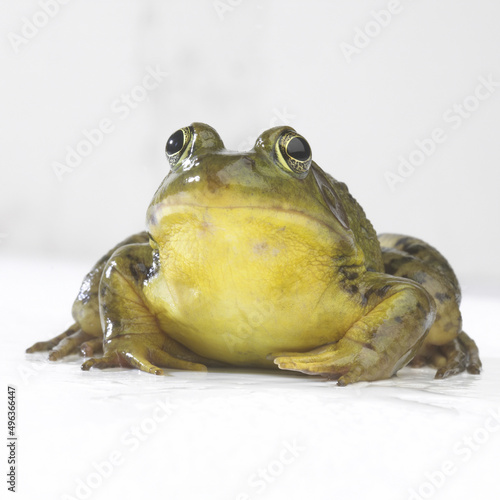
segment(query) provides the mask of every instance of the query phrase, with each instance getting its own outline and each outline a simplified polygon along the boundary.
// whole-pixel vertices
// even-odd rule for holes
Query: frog
[[[126,367],[157,375],[168,375],[172,370],[245,369],[284,370],[335,381],[339,386],[388,379],[407,365],[415,367],[434,366],[438,380],[461,373],[480,374],[481,364],[477,345],[462,329],[460,284],[448,261],[433,247],[420,239],[400,234],[378,234],[345,184],[336,180],[315,163],[308,141],[287,124],[264,131],[248,152],[227,150],[215,129],[199,121],[174,132],[167,140],[165,151],[170,168],[146,211],[146,230],[128,237],[105,254],[84,278],[71,312],[75,323],[57,337],[34,344],[26,352],[49,351],[49,360],[56,361],[78,352],[85,357],[82,370]]]

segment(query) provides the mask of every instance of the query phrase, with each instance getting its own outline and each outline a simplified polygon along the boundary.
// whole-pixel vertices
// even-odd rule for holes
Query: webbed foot
[[[338,342],[326,345],[307,352],[288,352],[274,353],[269,356],[282,369],[297,371],[310,375],[319,375],[331,379],[338,380],[338,385],[342,386],[362,380],[374,380],[380,378],[386,378],[384,360],[369,346],[344,338]]]
[[[157,375],[163,375],[165,371],[161,368],[180,369],[207,372],[207,367],[203,364],[185,359],[189,357],[195,358],[195,355],[189,356],[186,350],[169,338],[160,348],[156,342],[149,340],[145,334],[125,334],[108,342],[106,348],[106,352],[102,358],[91,358],[82,364],[82,370],[88,370],[91,368],[96,368],[101,369],[115,367],[129,367],[138,369],[145,372]],[[170,352],[164,350],[168,348]]]
[[[479,352],[476,344],[465,332],[461,332],[455,339],[441,346],[431,345],[424,346],[422,352],[415,357],[409,365],[413,367],[421,367],[427,365],[437,368],[435,379],[443,379],[466,371],[471,374],[478,374],[481,372],[482,364],[479,357]]]

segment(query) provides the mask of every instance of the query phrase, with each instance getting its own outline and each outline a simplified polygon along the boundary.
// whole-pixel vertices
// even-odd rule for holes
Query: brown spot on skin
[[[385,285],[380,289],[376,290],[375,294],[379,297],[384,297],[391,287],[390,285]]]
[[[373,292],[374,290],[372,289],[367,290],[363,295],[362,293],[362,305],[366,305],[368,302],[369,298]]]
[[[398,323],[402,323],[403,321],[403,320],[401,316],[397,316],[393,319]]]
[[[409,256],[407,257],[401,257],[395,258],[391,260],[387,263],[385,263],[385,270],[388,274],[392,274],[393,275],[405,264],[406,264],[410,262],[414,262],[415,258]]]
[[[398,240],[395,245],[397,248],[398,246],[401,247],[406,245],[411,242],[411,238],[407,237],[403,237]]]
[[[446,300],[450,300],[451,298],[449,294],[437,292],[434,296],[440,303],[442,303]]]
[[[414,245],[409,245],[404,247],[403,250],[411,255],[415,255],[419,253],[419,252],[423,252],[426,250],[424,246],[417,244],[412,244]]]
[[[426,279],[427,276],[425,272],[421,271],[417,271],[412,278],[412,279],[420,284],[421,284],[425,283]]]
[[[424,313],[426,312],[425,309],[420,302],[417,302],[417,308],[420,312]]]
[[[357,285],[351,285],[348,289],[349,293],[353,295],[358,293],[359,291],[359,289]]]
[[[136,267],[136,264],[132,262],[131,264],[130,262],[129,269],[130,273],[135,281],[138,282],[140,278],[140,276]]]
[[[356,271],[350,271],[348,268],[344,267],[339,269],[339,271],[341,275],[341,281],[343,284],[347,281],[350,281],[355,280],[359,278],[359,273]],[[352,266],[355,267],[357,270],[357,266]]]
[[[265,240],[264,242],[262,242],[255,244],[253,248],[254,252],[255,253],[259,254],[263,253],[267,250],[268,246],[268,244]]]

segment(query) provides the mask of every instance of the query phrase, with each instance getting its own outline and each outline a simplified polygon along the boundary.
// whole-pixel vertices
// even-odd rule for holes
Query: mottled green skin
[[[344,184],[336,181],[313,162],[308,171],[292,173],[276,147],[283,133],[295,134],[289,127],[276,127],[261,134],[251,152],[227,152],[218,134],[209,126],[195,122],[191,141],[155,194],[146,215],[149,233],[137,233],[108,252],[85,278],[72,311],[76,323],[68,331],[50,341],[36,344],[29,351],[52,349],[50,359],[58,359],[78,349],[88,357],[104,349],[104,356],[87,360],[82,367],[132,366],[157,375],[163,373],[160,367],[202,370],[207,366],[248,366],[275,367],[338,379],[341,386],[355,381],[388,378],[412,359],[414,365],[432,364],[438,367],[438,378],[466,370],[478,374],[481,365],[474,342],[461,330],[459,285],[450,266],[434,248],[415,238],[398,235],[377,235],[364,213]],[[264,307],[272,307],[272,314],[262,315],[249,332],[240,326]]]

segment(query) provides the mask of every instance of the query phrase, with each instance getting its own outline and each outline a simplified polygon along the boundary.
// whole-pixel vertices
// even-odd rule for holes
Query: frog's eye
[[[311,149],[307,141],[301,136],[294,131],[290,130],[286,130],[279,138],[276,144],[276,151],[280,166],[286,171],[291,172],[300,178],[305,177],[311,165],[312,159]]]
[[[176,169],[181,163],[181,162],[185,157],[188,151],[188,146],[191,142],[193,132],[191,127],[185,127],[178,130],[171,135],[167,141],[166,146],[166,154],[172,169]]]

